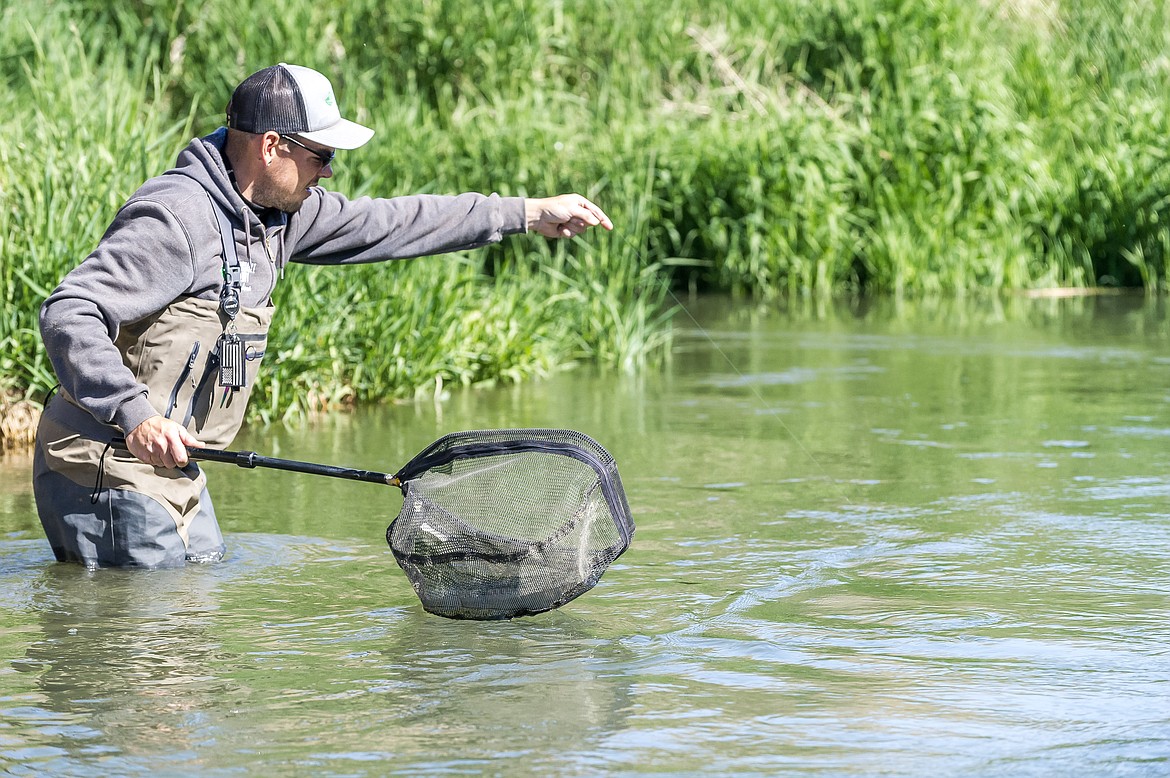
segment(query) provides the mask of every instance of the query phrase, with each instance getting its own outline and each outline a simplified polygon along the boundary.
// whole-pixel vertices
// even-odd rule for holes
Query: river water
[[[1170,766],[1170,328],[1162,302],[1120,297],[934,305],[808,306],[789,311],[724,300],[689,302],[677,319],[670,364],[635,377],[570,372],[542,382],[324,418],[296,428],[249,428],[236,445],[274,456],[392,471],[446,431],[493,427],[566,426],[594,436],[616,456],[638,526],[633,546],[591,591],[558,611],[508,622],[453,622],[424,613],[383,540],[402,498],[390,487],[207,463],[230,552],[224,563],[166,571],[88,571],[54,563],[35,518],[24,457],[9,455],[0,462],[0,771],[15,775],[738,775],[909,776],[1168,775]]]

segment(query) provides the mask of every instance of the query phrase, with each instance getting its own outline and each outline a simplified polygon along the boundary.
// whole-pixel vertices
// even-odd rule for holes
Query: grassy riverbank
[[[35,328],[35,310],[59,277],[91,250],[120,203],[146,178],[167,168],[188,138],[215,129],[233,84],[256,68],[281,60],[310,64],[332,75],[344,110],[379,130],[373,144],[342,156],[332,187],[353,195],[476,190],[535,195],[578,188],[607,208],[619,230],[562,246],[531,236],[465,255],[350,270],[295,270],[280,291],[272,376],[254,410],[271,419],[312,407],[404,395],[445,383],[524,379],[576,359],[628,366],[661,352],[666,280],[683,289],[724,290],[757,295],[881,292],[917,294],[1108,284],[1165,288],[1170,237],[1170,176],[1164,148],[1170,99],[1170,19],[1162,2],[924,0],[735,0],[726,6],[691,0],[580,4],[527,0],[315,3],[201,2],[14,1],[0,10],[0,102],[0,390],[39,391],[53,383]]]

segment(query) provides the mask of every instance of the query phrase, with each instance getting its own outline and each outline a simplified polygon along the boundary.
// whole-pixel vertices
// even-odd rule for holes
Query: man
[[[261,363],[273,310],[270,297],[288,262],[351,264],[412,257],[473,248],[501,240],[505,235],[533,230],[548,237],[572,237],[597,224],[612,230],[610,219],[580,194],[532,200],[475,194],[351,200],[317,186],[332,175],[333,152],[361,147],[374,131],[341,117],[328,78],[312,69],[283,63],[252,74],[235,89],[227,110],[227,127],[188,144],[173,169],[146,182],[121,209],[94,252],[65,277],[41,310],[41,334],[61,385],[41,417],[34,457],[34,491],[42,524],[57,558],[90,566],[169,566],[219,560],[226,550],[201,470],[188,462],[186,446],[228,447],[242,423],[248,396]],[[123,435],[128,453],[108,443]]]

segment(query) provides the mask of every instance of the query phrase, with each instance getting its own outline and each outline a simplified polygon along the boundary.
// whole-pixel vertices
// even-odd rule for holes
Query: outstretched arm
[[[576,194],[565,194],[558,196],[525,200],[525,215],[528,230],[552,238],[570,238],[582,234],[588,227],[600,225],[609,231],[613,229],[612,222],[600,208],[583,196]]]

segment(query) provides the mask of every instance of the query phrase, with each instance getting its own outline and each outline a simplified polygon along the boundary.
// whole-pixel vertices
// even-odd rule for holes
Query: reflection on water
[[[16,753],[47,760],[41,769],[65,771],[76,752],[101,759],[115,772],[130,772],[136,756],[184,753],[188,758],[203,736],[199,723],[226,688],[213,670],[225,657],[214,635],[216,607],[211,577],[176,574],[136,575],[123,571],[90,572],[71,566],[44,563],[31,584],[27,609],[37,615],[40,624],[31,632],[25,657],[13,660],[12,669],[36,678],[35,691],[4,712],[8,720],[30,730],[31,739]],[[198,766],[203,760],[186,760],[187,765]]]
[[[388,487],[208,465],[231,553],[223,564],[159,572],[87,571],[54,563],[36,524],[20,462],[0,462],[0,767],[16,775],[255,774],[369,775],[504,774],[967,775],[1164,774],[1170,771],[1170,655],[1165,650],[1170,603],[1169,330],[1161,301],[1112,299],[840,308],[813,302],[797,312],[712,302],[688,304],[703,328],[682,315],[669,368],[634,378],[571,373],[537,385],[457,393],[438,408],[430,401],[320,420],[302,428],[250,429],[240,445],[273,455],[392,471],[446,431],[487,427],[566,426],[589,433],[615,454],[639,526],[634,545],[591,592],[557,612],[506,623],[453,622],[424,614],[382,538],[402,499]]]
[[[426,615],[409,600],[409,587],[386,586],[387,560],[380,548],[340,546],[333,542],[239,536],[233,561],[216,567],[161,571],[89,571],[41,560],[27,588],[4,605],[37,618],[18,630],[27,652],[10,666],[24,677],[8,682],[0,707],[7,725],[0,751],[7,764],[35,765],[37,774],[72,774],[81,759],[90,775],[96,768],[116,775],[232,771],[250,765],[257,754],[316,773],[370,763],[409,759],[423,775],[507,761],[553,739],[571,747],[568,751],[525,762],[557,768],[577,750],[620,727],[628,706],[629,682],[616,666],[626,652],[619,642],[594,637],[587,621],[567,614],[512,624],[451,622]],[[30,570],[38,554],[25,547],[14,561]],[[436,737],[449,746],[436,750]]]

